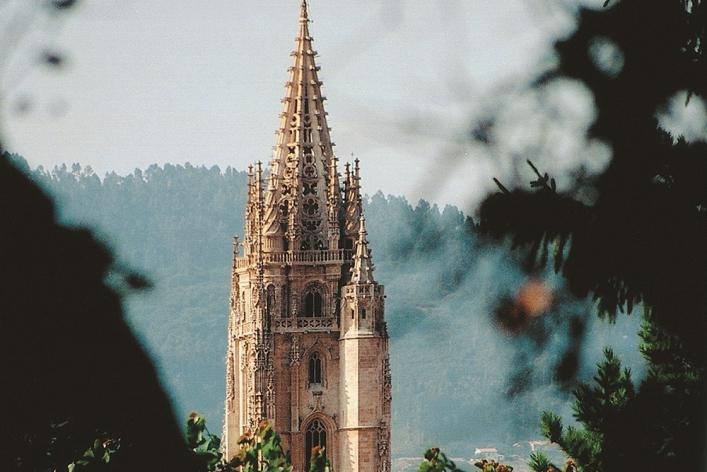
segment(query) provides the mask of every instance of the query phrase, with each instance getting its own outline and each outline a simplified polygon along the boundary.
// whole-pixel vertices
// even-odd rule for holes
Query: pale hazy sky
[[[123,174],[156,163],[185,163],[226,166],[244,169],[250,161],[269,161],[297,28],[298,0],[149,0],[83,0],[50,43],[70,56],[66,67],[53,74],[38,66],[25,78],[6,93],[5,126],[9,147],[27,158],[32,165],[81,162],[102,173],[111,169]],[[548,51],[556,20],[539,13],[544,2],[536,0],[310,0],[310,14],[329,116],[338,157],[349,160],[351,153],[362,160],[365,193],[383,192],[463,205],[491,187],[492,164],[467,145],[462,135],[476,104],[494,85],[526,74]],[[29,95],[32,105],[27,113],[11,113],[12,104]],[[40,34],[23,46],[25,52],[40,49],[47,39]]]

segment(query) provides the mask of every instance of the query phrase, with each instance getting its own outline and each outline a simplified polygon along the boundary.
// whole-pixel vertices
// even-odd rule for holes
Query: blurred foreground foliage
[[[230,461],[223,457],[220,438],[210,433],[206,427],[206,420],[197,413],[192,413],[188,419],[186,432],[188,447],[194,454],[200,466],[198,470],[204,472],[292,472],[290,453],[283,450],[281,438],[274,430],[270,421],[262,421],[254,433],[248,432],[238,440],[239,450]],[[308,472],[329,472],[331,466],[329,461],[326,457],[324,448],[315,447],[312,451]]]
[[[592,384],[580,384],[575,393],[574,415],[583,427],[564,427],[559,417],[548,412],[541,418],[544,436],[561,446],[576,462],[577,469],[588,472],[636,470],[701,470],[705,456],[705,334],[707,330],[707,148],[704,132],[698,141],[671,135],[660,126],[657,116],[668,114],[677,97],[704,102],[707,97],[707,62],[704,51],[707,29],[707,3],[702,0],[655,1],[625,0],[619,2],[607,1],[604,9],[579,8],[577,30],[554,45],[558,63],[531,84],[533,90],[547,90],[568,79],[584,86],[594,98],[596,117],[585,138],[607,144],[612,154],[607,167],[595,176],[580,171],[571,187],[559,192],[555,181],[528,161],[536,177],[529,190],[509,190],[498,181],[501,192],[487,198],[480,209],[480,230],[494,238],[510,237],[517,248],[527,252],[525,269],[533,274],[551,263],[564,276],[570,293],[578,298],[593,297],[601,315],[611,320],[641,304],[644,311],[641,351],[648,363],[648,375],[637,387],[612,351],[607,350]],[[554,470],[535,456],[536,470]],[[597,55],[597,44],[613,54]]]
[[[87,230],[67,227],[58,223],[52,201],[4,156],[0,154],[0,187],[5,198],[0,199],[0,323],[3,339],[0,345],[0,369],[7,380],[0,391],[0,402],[5,408],[4,427],[0,428],[0,470],[31,472],[65,470],[74,461],[74,470],[102,463],[116,470],[167,469],[175,472],[190,470],[190,463],[167,397],[162,389],[151,361],[123,319],[122,295],[106,281],[111,278],[129,289],[137,277],[115,266],[112,253]],[[117,443],[100,431],[106,431],[125,440]],[[118,464],[112,461],[114,455],[121,456]]]
[[[423,460],[418,468],[418,472],[465,472],[456,466],[455,462],[450,459],[438,448],[431,448],[426,451]],[[494,460],[483,459],[474,463],[475,467],[483,472],[512,472],[514,467],[499,463]]]
[[[238,442],[240,449],[231,460],[227,461],[222,455],[220,438],[210,432],[206,426],[206,419],[194,411],[188,418],[185,431],[186,439],[186,448],[191,454],[191,472],[292,472],[290,455],[283,450],[280,438],[269,421],[262,421],[255,432],[243,435]],[[107,472],[125,470],[121,466],[121,439],[102,434],[79,458],[68,466],[67,472]],[[317,446],[312,451],[308,472],[333,472],[331,465],[325,454],[325,449]]]
[[[418,470],[420,472],[464,472],[457,468],[455,463],[451,460],[438,448],[432,448],[425,451],[424,458]]]
[[[528,464],[532,471],[537,472],[577,472],[577,468],[573,459],[567,459],[564,467],[561,469],[551,462],[548,457],[539,451],[531,453]]]

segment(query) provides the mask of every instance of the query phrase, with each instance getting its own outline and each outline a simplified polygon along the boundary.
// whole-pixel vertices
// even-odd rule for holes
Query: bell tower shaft
[[[285,450],[290,450],[294,471],[307,471],[311,448],[323,446],[335,470],[390,472],[390,413],[391,389],[387,333],[384,315],[384,287],[373,280],[374,267],[363,214],[359,161],[347,165],[343,188],[338,173],[338,164],[330,134],[313,47],[307,1],[300,2],[299,24],[274,151],[267,177],[260,163],[249,168],[244,241],[235,240],[228,328],[228,347],[226,359],[226,395],[223,443],[227,460],[238,454],[240,435],[254,430],[262,419],[270,420],[282,438]]]

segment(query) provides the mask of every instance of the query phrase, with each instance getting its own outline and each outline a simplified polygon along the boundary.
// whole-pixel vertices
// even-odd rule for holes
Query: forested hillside
[[[389,323],[394,394],[393,431],[395,456],[418,455],[425,446],[439,444],[453,454],[471,455],[476,446],[505,445],[538,437],[537,424],[543,408],[567,412],[568,391],[553,387],[551,369],[565,343],[560,320],[548,321],[544,327],[559,332],[542,346],[501,333],[488,316],[498,298],[520,286],[524,279],[502,250],[481,249],[475,238],[472,221],[454,206],[438,207],[422,201],[412,206],[406,199],[377,193],[364,201],[377,279],[387,287],[386,316]],[[122,177],[112,173],[100,178],[91,169],[78,166],[30,170],[24,160],[16,156],[15,161],[56,197],[63,222],[93,227],[116,252],[120,263],[141,271],[153,282],[153,290],[128,299],[129,320],[149,349],[161,370],[163,379],[182,418],[192,409],[202,412],[216,431],[222,417],[227,308],[232,236],[242,234],[246,174],[237,170],[174,165],[156,166]],[[634,319],[621,320],[622,325],[609,330],[598,321],[590,321],[592,336],[601,338],[585,345],[583,374],[590,374],[604,344],[614,344],[628,365],[638,365]]]

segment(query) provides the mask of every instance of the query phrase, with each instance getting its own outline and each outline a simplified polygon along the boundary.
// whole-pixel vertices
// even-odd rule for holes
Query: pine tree
[[[624,443],[615,435],[622,430],[621,423],[631,402],[635,397],[630,371],[621,367],[621,363],[610,348],[604,351],[604,359],[599,365],[593,384],[580,384],[575,393],[574,417],[585,426],[582,430],[572,427],[564,428],[560,417],[550,412],[544,412],[541,421],[541,430],[544,436],[561,447],[569,456],[576,459],[586,471],[604,471],[607,461],[615,461],[615,457],[609,457],[612,453],[622,455],[624,447],[615,448],[614,445]]]

